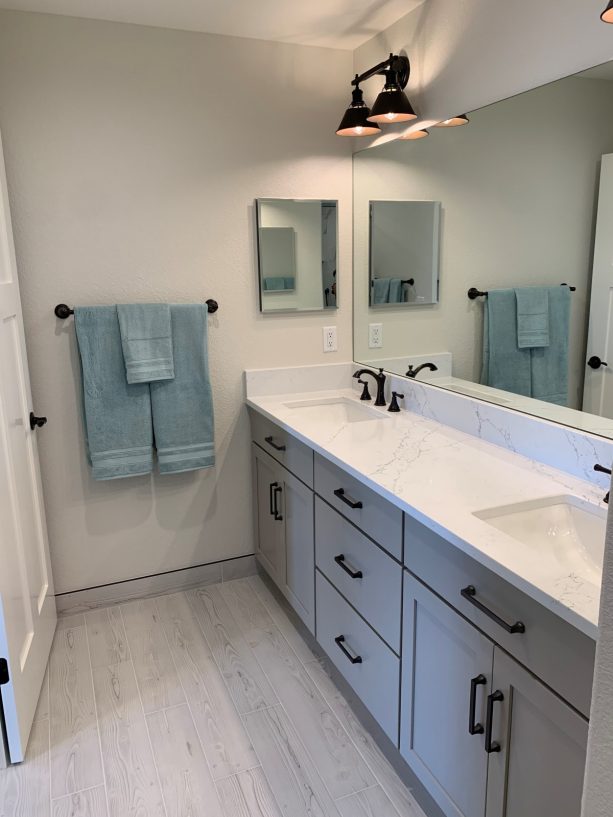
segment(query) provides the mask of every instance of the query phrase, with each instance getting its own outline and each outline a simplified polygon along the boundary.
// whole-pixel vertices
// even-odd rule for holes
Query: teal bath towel
[[[208,309],[205,305],[182,305],[170,306],[171,318],[175,376],[173,380],[159,381],[150,384],[154,432],[160,473],[173,473],[210,467],[215,464],[213,406],[208,367],[207,338]]]
[[[396,278],[392,278],[390,281],[388,299],[388,303],[401,303],[403,299],[403,286],[402,279]]]
[[[268,277],[264,279],[264,290],[269,291],[277,291],[286,289],[286,277]]]
[[[549,346],[549,288],[543,287],[524,287],[515,289],[517,312],[517,339],[519,348],[541,348]]]
[[[571,292],[568,286],[549,287],[549,346],[530,350],[532,366],[531,379],[531,393],[535,398],[563,406],[568,405],[568,362]]]
[[[482,367],[481,384],[531,397],[531,349],[519,349],[517,342],[517,311],[515,291],[511,289],[504,290],[490,290],[484,308],[483,363]]]
[[[390,278],[375,278],[373,282],[373,304],[383,304],[389,302],[390,282]]]
[[[82,372],[83,408],[87,452],[93,475],[96,480],[106,480],[149,473],[152,469],[152,421],[149,387],[148,383],[132,384],[127,383],[117,310],[115,306],[75,308],[75,325]]]
[[[168,304],[131,304],[117,306],[126,374],[128,383],[140,383],[174,378],[173,355],[171,328],[170,309]]]

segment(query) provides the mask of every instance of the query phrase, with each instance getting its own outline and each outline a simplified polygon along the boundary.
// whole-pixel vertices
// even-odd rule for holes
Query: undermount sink
[[[606,520],[606,511],[592,504],[569,495],[562,495],[484,510],[474,515],[529,547],[552,557],[571,573],[600,583],[602,574]]]
[[[300,410],[301,414],[310,420],[329,423],[351,423],[362,422],[375,419],[387,419],[387,415],[370,406],[364,405],[343,397],[324,398],[294,401],[285,403],[285,407],[294,410]]]

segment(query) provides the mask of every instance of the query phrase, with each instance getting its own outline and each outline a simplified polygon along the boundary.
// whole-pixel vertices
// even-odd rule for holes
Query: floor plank
[[[304,665],[353,741],[383,788],[402,817],[426,817],[421,808],[377,745],[372,737],[359,720],[320,662],[316,661]]]
[[[394,807],[388,797],[379,785],[361,792],[350,796],[336,802],[342,817],[399,817],[398,811]]]
[[[218,782],[217,786],[225,817],[283,817],[273,795],[268,782],[261,768],[259,767],[227,778]]]
[[[123,817],[134,815],[141,817],[166,817],[143,712],[131,662],[124,662],[111,667],[96,668],[93,672],[109,807],[109,817]]]
[[[261,666],[263,667],[281,702],[310,753],[317,769],[334,800],[376,785],[376,779],[319,690],[279,631],[247,580],[243,579],[221,585],[221,591]]]
[[[35,713],[34,718],[35,721],[47,719],[49,716],[49,668],[47,667],[44,676],[40,694]]]
[[[184,703],[185,699],[161,624],[155,598],[148,598],[120,605],[131,656],[145,713],[153,712],[163,708]]]
[[[340,817],[339,812],[317,772],[314,765],[282,707],[275,707],[250,713],[244,718],[252,740],[278,806],[285,817]]]
[[[130,659],[126,636],[121,613],[119,606],[91,610],[85,614],[92,667],[99,667],[113,665]]]
[[[58,800],[53,801],[52,806],[52,817],[108,817],[105,789],[103,785],[98,787],[64,797]]]
[[[49,747],[49,720],[39,720],[33,724],[24,762],[0,771],[0,816],[5,817],[48,817],[50,812]]]
[[[168,817],[223,817],[218,795],[205,758],[187,704],[147,715],[146,719],[158,770]]]
[[[219,591],[219,585],[187,592],[187,594],[213,654],[227,684],[235,704],[241,714],[278,704],[277,698]]]
[[[49,664],[49,693],[51,757],[51,797],[56,798],[103,783],[102,769],[86,632],[84,622],[72,628],[65,623],[57,632],[52,646]],[[83,621],[82,617],[77,617],[76,621]]]
[[[258,761],[246,731],[186,596],[182,593],[158,598],[158,609],[171,651],[213,778],[217,780],[258,765]]]

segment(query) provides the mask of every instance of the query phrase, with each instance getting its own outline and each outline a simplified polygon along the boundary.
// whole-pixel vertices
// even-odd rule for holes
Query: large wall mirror
[[[261,312],[312,311],[337,307],[337,202],[326,200],[270,199],[256,199],[256,216],[260,306]]]
[[[438,371],[421,371],[419,377],[441,387],[613,438],[613,62],[469,113],[470,124],[455,128],[432,128],[428,139],[398,140],[354,155],[354,353],[355,361],[405,375],[409,362],[433,361]],[[379,276],[372,253],[381,254],[371,231],[373,209],[384,203],[428,204],[436,210],[436,238],[440,227],[440,245],[432,253],[440,262],[438,272],[431,268],[430,284],[438,278],[438,297],[413,302],[407,310],[410,286],[397,303],[376,304],[373,292]],[[433,245],[433,224],[420,225],[418,236],[388,220],[387,226],[399,232],[375,240],[388,243],[390,254],[400,245],[407,265],[394,267],[393,278],[414,278],[408,259]],[[368,331],[372,323],[382,325],[382,333]]]

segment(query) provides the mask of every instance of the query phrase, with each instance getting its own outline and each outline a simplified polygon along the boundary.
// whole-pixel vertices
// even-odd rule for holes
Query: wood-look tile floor
[[[423,813],[260,577],[256,576],[185,592],[139,600],[60,619],[25,763],[0,772],[0,817],[424,817]]]

